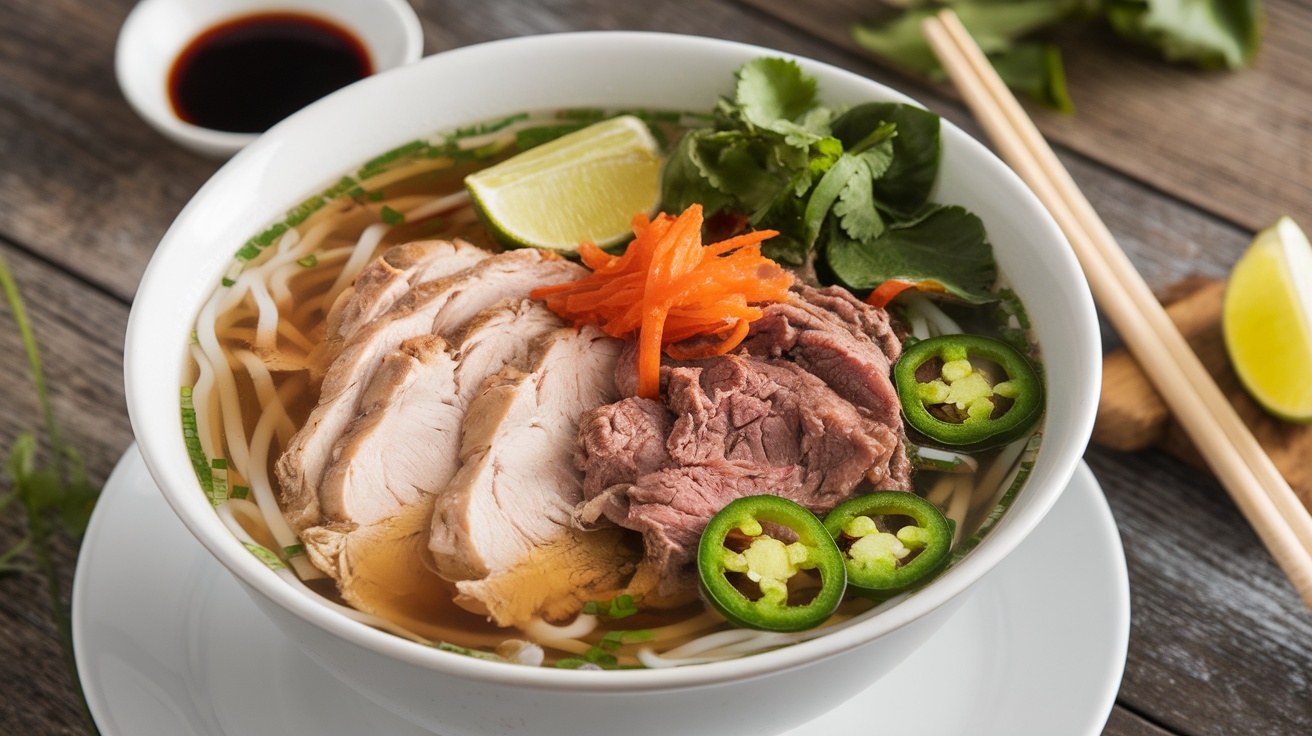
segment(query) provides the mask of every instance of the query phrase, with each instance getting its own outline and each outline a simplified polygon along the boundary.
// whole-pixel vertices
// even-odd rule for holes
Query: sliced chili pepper
[[[887,594],[901,592],[922,582],[940,569],[948,559],[953,539],[953,526],[933,504],[913,493],[902,491],[882,491],[858,496],[840,505],[826,516],[824,524],[842,551],[850,587]]]
[[[945,445],[973,450],[997,446],[1018,438],[1031,428],[1042,413],[1043,401],[1042,383],[1035,370],[1024,356],[1002,341],[978,335],[957,334],[934,337],[909,344],[894,368],[894,380],[902,405],[902,412],[909,425],[928,438]],[[990,364],[1005,373],[1005,377],[991,375]],[[930,369],[935,375],[925,376]]]
[[[730,621],[742,627],[784,632],[810,629],[826,621],[841,601],[846,587],[846,573],[841,554],[820,520],[803,506],[775,495],[742,497],[728,504],[711,519],[702,535],[698,553],[698,565],[703,591],[711,604]],[[809,599],[796,574],[809,569],[819,573],[820,586]],[[798,537],[791,544],[765,531],[762,521],[785,528]]]

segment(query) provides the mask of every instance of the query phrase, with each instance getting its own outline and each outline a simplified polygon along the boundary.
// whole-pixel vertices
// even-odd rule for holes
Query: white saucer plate
[[[134,446],[128,450],[107,482],[83,544],[74,582],[73,627],[76,660],[91,710],[103,736],[345,736],[358,734],[419,735],[426,732],[358,695],[317,666],[263,616],[227,572],[194,539],[165,503]],[[1081,464],[1061,499],[1025,543],[978,584],[959,612],[912,657],[853,700],[785,736],[818,736],[846,732],[915,733],[919,736],[1052,736],[1098,735],[1114,702],[1125,660],[1129,626],[1129,592],[1123,551],[1110,511],[1090,470]]]

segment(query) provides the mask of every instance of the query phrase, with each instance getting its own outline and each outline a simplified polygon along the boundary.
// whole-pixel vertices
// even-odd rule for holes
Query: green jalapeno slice
[[[902,592],[926,580],[939,570],[948,559],[953,539],[953,526],[933,504],[911,492],[899,491],[882,491],[858,496],[838,506],[825,517],[824,524],[842,552],[848,575],[848,584],[854,588],[886,594]]]
[[[894,381],[908,425],[929,439],[944,445],[970,450],[988,449],[1017,439],[1033,426],[1043,411],[1042,381],[1024,356],[1002,341],[978,335],[957,334],[933,337],[908,346],[894,368]]]
[[[803,506],[775,495],[742,497],[728,504],[710,520],[701,537],[697,559],[703,593],[712,606],[729,620],[742,627],[787,632],[810,629],[826,621],[842,600],[846,585],[846,572],[839,549],[819,519]],[[762,521],[790,531],[770,533]],[[796,535],[796,542],[784,541]]]

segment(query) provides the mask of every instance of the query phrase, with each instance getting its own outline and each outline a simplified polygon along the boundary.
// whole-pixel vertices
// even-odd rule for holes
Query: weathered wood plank
[[[1215,484],[1203,474],[1150,452],[1128,456],[1095,449],[1089,456],[1110,497],[1127,543],[1135,607],[1130,660],[1121,697],[1125,704],[1180,733],[1306,733],[1309,727],[1306,673],[1312,671],[1307,614]],[[181,151],[146,127],[119,96],[110,65],[114,36],[131,0],[89,4],[66,0],[0,5],[0,209],[0,235],[126,300],[151,250],[175,213],[216,165]],[[966,115],[941,89],[915,83],[820,37],[797,33],[794,25],[730,2],[615,3],[592,0],[546,5],[524,2],[488,3],[418,1],[431,51],[516,35],[567,30],[625,28],[718,35],[817,58],[893,84],[970,128]],[[43,344],[57,409],[74,441],[87,452],[93,475],[102,479],[129,439],[121,392],[122,304],[87,290],[52,267],[4,248],[26,289]],[[1180,192],[1121,163],[1118,140],[1084,147],[1062,140],[1087,156],[1063,154],[1063,159],[1152,284],[1159,287],[1193,271],[1220,276],[1241,252],[1249,225],[1222,206],[1200,205],[1243,226],[1232,226],[1172,199]],[[0,733],[74,733],[78,722],[36,578],[0,580],[0,682],[13,697],[0,699]],[[36,426],[36,411],[21,380],[0,384],[0,447],[7,447],[18,430]],[[1166,732],[1128,711],[1116,709],[1105,733],[1160,736]],[[0,317],[0,367],[8,376],[26,375],[16,342]],[[1281,63],[1295,79],[1302,69],[1293,63],[1287,31],[1274,32],[1268,45],[1289,49],[1262,63]],[[796,5],[835,29],[844,27],[828,2]],[[21,534],[12,521],[0,524],[0,547]],[[1071,124],[1082,129],[1092,103],[1076,88],[1082,112]],[[1284,137],[1298,140],[1298,126],[1280,117]],[[59,560],[71,572],[72,545],[63,545]],[[1103,68],[1071,66],[1073,79]],[[1293,20],[1307,25],[1305,8]],[[1116,108],[1104,112],[1115,123]]]
[[[1286,213],[1305,223],[1312,222],[1312,96],[1290,92],[1312,88],[1312,65],[1307,63],[1307,39],[1312,36],[1312,14],[1300,0],[1269,0],[1264,49],[1252,68],[1231,74],[1169,65],[1099,29],[1060,34],[1070,91],[1079,112],[1072,118],[1028,105],[1047,137],[1165,192],[1255,231]],[[850,36],[850,25],[878,14],[881,6],[868,0],[825,0],[800,4],[792,0],[742,0],[835,45],[862,53]]]
[[[0,161],[0,235],[43,255],[123,299],[130,299],[152,250],[177,212],[218,165],[174,146],[146,125],[129,107],[115,82],[112,59],[118,28],[133,3],[129,0],[88,3],[75,0],[44,0],[40,2],[0,3]]]
[[[1160,452],[1120,453],[1093,446],[1086,455],[1111,504],[1125,544],[1132,596],[1132,623],[1129,655],[1119,701],[1175,731],[1196,736],[1241,733],[1294,735],[1312,732],[1312,700],[1307,696],[1312,665],[1312,617],[1215,480]]]
[[[22,291],[31,325],[42,350],[43,366],[56,416],[65,439],[83,454],[90,477],[99,485],[132,439],[123,398],[122,347],[128,307],[1,242],[0,249]],[[43,576],[31,575],[0,577],[0,687],[7,693],[0,701],[0,734],[81,733],[81,717],[64,663]],[[0,302],[0,371],[0,408],[0,451],[7,454],[19,432],[43,430],[24,352],[7,304]],[[62,535],[56,538],[53,555],[67,603],[78,545]],[[0,516],[0,550],[7,549],[24,536],[25,530],[15,505]],[[10,487],[6,478],[0,488]]]
[[[1169,736],[1170,732],[1162,729],[1149,722],[1118,704],[1112,711],[1103,732],[1103,736]]]

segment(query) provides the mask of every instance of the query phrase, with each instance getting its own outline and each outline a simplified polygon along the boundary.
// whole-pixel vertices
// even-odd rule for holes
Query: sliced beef
[[[703,527],[716,512],[734,498],[765,493],[787,497],[822,515],[847,498],[864,480],[888,488],[890,462],[901,452],[900,433],[845,400],[824,382],[793,362],[732,355],[662,367],[663,404],[634,397],[587,412],[581,424],[576,459],[585,474],[586,501],[576,511],[584,524],[603,516],[618,526],[642,532],[647,553],[642,565],[656,568],[662,596],[693,588],[696,579],[689,569]]]
[[[437,497],[429,546],[439,573],[457,583],[461,605],[487,614],[501,625],[520,623],[542,611],[553,617],[576,613],[585,601],[615,594],[631,574],[638,554],[624,547],[613,532],[600,534],[580,531],[573,523],[574,508],[582,499],[582,475],[571,462],[580,416],[587,410],[617,399],[613,378],[621,343],[588,326],[582,329],[566,328],[546,336],[537,348],[531,368],[523,371],[509,366],[493,377],[468,407],[461,452],[463,467],[445,491]]]
[[[417,284],[380,315],[362,326],[344,343],[341,352],[326,373],[320,390],[319,403],[276,464],[283,511],[290,525],[299,532],[321,520],[320,487],[330,464],[335,460],[334,449],[352,421],[361,415],[361,399],[383,360],[408,338],[429,334],[450,336],[462,330],[478,312],[508,297],[522,297],[534,287],[576,279],[586,272],[582,267],[529,248],[490,257],[450,277]]]
[[[890,377],[890,367],[901,352],[885,312],[861,303],[841,288],[816,289],[805,285],[794,287],[789,301],[767,306],[762,317],[753,323],[741,348],[754,356],[788,358],[822,379],[840,395],[868,412],[887,426],[901,426],[899,401]]]

